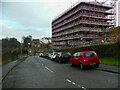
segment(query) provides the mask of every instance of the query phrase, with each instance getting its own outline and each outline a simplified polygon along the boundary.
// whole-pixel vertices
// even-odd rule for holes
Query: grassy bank
[[[120,60],[116,59],[106,58],[99,58],[101,64],[113,65],[117,66],[120,65]]]
[[[18,61],[22,61],[29,57],[30,56],[25,56],[27,57],[24,57],[18,60]]]
[[[16,59],[12,60],[7,60],[1,61],[0,66],[8,63],[12,61],[15,61]]]
[[[6,60],[1,62],[0,65],[0,66],[8,63],[12,61],[15,61],[17,59],[13,60]],[[22,61],[29,57],[30,56],[25,56],[27,57],[24,57],[18,60],[18,61]]]

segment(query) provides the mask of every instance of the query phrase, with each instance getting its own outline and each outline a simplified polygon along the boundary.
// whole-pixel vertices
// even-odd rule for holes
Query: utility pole
[[[22,39],[21,41],[21,46],[20,44],[21,48],[21,59],[22,57],[22,51],[23,53],[22,48]]]

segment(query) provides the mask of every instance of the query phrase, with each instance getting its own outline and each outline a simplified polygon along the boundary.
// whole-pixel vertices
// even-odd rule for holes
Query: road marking
[[[72,80],[66,79],[68,82],[74,85],[77,83],[70,81]]]
[[[82,86],[81,88],[83,89],[87,89],[86,88]]]
[[[81,88],[85,90],[90,90],[86,88],[85,87],[78,84],[68,79],[66,79],[67,81],[68,82]]]
[[[73,82],[72,82],[73,85],[77,84]]]
[[[49,68],[45,66],[45,68],[51,72],[53,72],[53,71],[49,69]]]
[[[68,82],[72,82],[71,81],[67,79]]]

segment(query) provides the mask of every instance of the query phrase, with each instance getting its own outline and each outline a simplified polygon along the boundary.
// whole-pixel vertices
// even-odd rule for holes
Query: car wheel
[[[98,68],[99,67],[99,63],[96,63],[95,67]]]
[[[51,62],[52,60],[52,58],[50,57]]]
[[[74,66],[73,62],[72,65],[73,66]]]
[[[59,61],[58,59],[58,63],[61,63],[60,59]]]
[[[80,64],[80,69],[83,70],[84,68],[84,66],[81,62]]]
[[[55,62],[57,62],[57,59],[55,57]]]

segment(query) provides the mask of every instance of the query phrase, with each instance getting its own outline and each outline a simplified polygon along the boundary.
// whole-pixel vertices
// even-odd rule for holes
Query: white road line
[[[74,85],[76,85],[81,88],[85,90],[90,90],[86,88],[85,87],[78,84],[68,79],[66,79],[67,81],[68,82]]]
[[[49,68],[45,66],[45,68],[51,72],[53,72],[53,71],[49,69]]]
[[[72,82],[71,81],[67,79],[68,82]]]
[[[74,85],[77,83],[70,81],[72,80],[66,79],[67,81],[68,82]]]
[[[73,85],[77,84],[73,82],[72,82]]]
[[[87,89],[86,88],[82,86],[81,88],[83,89]]]

